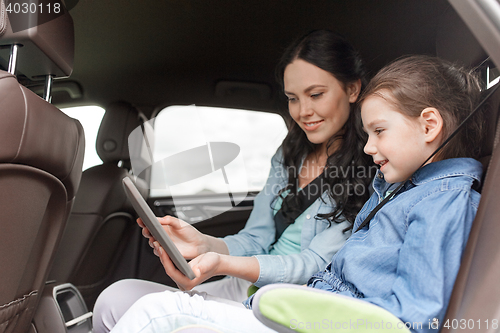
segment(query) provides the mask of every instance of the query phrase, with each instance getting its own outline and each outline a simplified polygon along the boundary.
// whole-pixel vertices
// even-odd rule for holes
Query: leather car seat
[[[486,137],[483,147],[480,147],[485,174],[481,192],[481,200],[477,212],[462,259],[461,266],[457,277],[444,321],[440,323],[441,332],[460,332],[497,331],[494,321],[499,324],[498,314],[500,310],[500,289],[498,281],[500,274],[500,244],[498,240],[500,235],[500,207],[497,202],[500,195],[500,145],[500,123],[498,122],[500,105],[500,88],[488,100],[484,109],[488,121],[484,124]],[[454,10],[451,10],[444,18],[437,36],[436,47],[439,56],[471,66],[481,65],[483,60],[487,58],[487,54]]]
[[[47,281],[47,277],[81,178],[84,150],[84,140],[83,129],[79,122],[69,117],[47,102],[51,98],[50,89],[53,78],[68,77],[72,73],[74,54],[74,36],[73,21],[68,12],[62,11],[61,15],[47,23],[13,31],[3,0],[0,4],[0,62],[9,72],[0,71],[0,305],[0,332],[36,332],[32,320]],[[28,80],[37,81],[44,76],[46,80],[44,100],[20,84],[14,76],[17,71]],[[30,13],[23,17],[31,24],[38,23],[36,13]]]
[[[84,151],[84,140],[83,129],[79,122],[69,117],[18,83],[16,77],[4,71],[0,71],[0,263],[0,332],[25,332],[31,329],[31,321],[50,268],[80,181]]]
[[[449,327],[444,327],[442,332],[457,332],[454,320],[459,323],[463,319],[470,324],[469,319],[475,324],[467,331],[477,332],[479,327],[491,329],[492,320],[497,320],[498,325],[500,322],[497,315],[500,310],[500,291],[498,280],[500,273],[500,244],[498,240],[500,235],[500,208],[498,201],[500,194],[500,147],[498,143],[500,138],[500,126],[497,126],[496,135],[490,135],[488,139],[489,144],[495,144],[491,157],[487,156],[489,163],[482,190],[480,203],[463,257],[459,273],[456,280],[445,320],[441,325],[442,328],[448,320]],[[491,123],[498,124],[498,118],[500,103],[500,90],[497,90],[491,98],[489,111]]]
[[[128,137],[131,132],[142,123],[138,110],[126,102],[117,102],[108,106],[99,129],[96,144],[97,152],[104,163],[88,169],[83,172],[81,184],[51,273],[49,278],[61,283],[70,282],[78,288],[87,303],[88,308],[93,308],[93,303],[101,291],[109,284],[113,268],[117,261],[126,240],[127,228],[133,226],[136,230],[135,213],[123,190],[122,179],[129,174],[129,166]]]

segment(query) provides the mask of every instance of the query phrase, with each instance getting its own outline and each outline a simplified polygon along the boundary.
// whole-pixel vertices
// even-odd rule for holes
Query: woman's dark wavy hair
[[[358,125],[360,121],[359,112],[355,112],[356,104],[352,103],[349,117],[342,130],[331,138],[327,144],[328,149],[335,141],[340,141],[340,147],[326,159],[329,173],[325,178],[329,189],[328,194],[335,201],[336,206],[333,212],[326,214],[318,214],[317,217],[338,223],[346,219],[351,223],[351,228],[357,214],[370,195],[368,190],[371,180],[371,158],[362,151],[367,137]],[[283,78],[286,67],[296,59],[301,59],[322,69],[333,75],[346,90],[348,84],[361,80],[363,88],[366,84],[366,72],[360,56],[350,43],[339,34],[326,30],[315,30],[299,38],[286,49],[276,69],[276,78],[284,90]],[[288,190],[294,195],[295,202],[288,203],[284,199],[282,206],[283,212],[289,223],[293,223],[290,213],[298,210],[299,204],[297,195],[298,187],[298,175],[303,158],[317,149],[319,145],[310,142],[302,129],[289,117],[288,121],[289,131],[282,144],[283,158],[283,163],[288,173],[288,185],[279,192],[279,196]]]

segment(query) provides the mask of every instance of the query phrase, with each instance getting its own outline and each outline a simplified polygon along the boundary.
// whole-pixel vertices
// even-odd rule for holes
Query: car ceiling
[[[344,0],[314,1],[199,0],[147,0],[135,1],[113,0],[80,0],[71,11],[75,27],[75,58],[73,75],[67,80],[75,81],[82,87],[83,97],[72,101],[62,93],[54,95],[54,102],[63,105],[95,104],[104,106],[113,101],[124,100],[132,103],[149,113],[155,108],[175,104],[218,105],[276,111],[279,91],[274,79],[274,68],[284,49],[293,39],[312,29],[330,29],[345,35],[360,52],[372,74],[389,61],[402,55],[416,53],[435,54],[436,28],[443,13],[451,9],[446,0]],[[252,98],[251,94],[221,97],[215,96],[215,85],[221,81],[263,84],[272,88],[271,98]]]

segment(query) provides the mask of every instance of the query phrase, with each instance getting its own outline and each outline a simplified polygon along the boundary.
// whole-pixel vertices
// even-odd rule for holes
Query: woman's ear
[[[355,103],[360,93],[361,89],[361,80],[359,79],[356,81],[352,82],[347,85],[347,94],[349,97],[349,102],[351,103]]]
[[[442,131],[443,124],[443,120],[438,110],[432,107],[428,107],[421,112],[420,119],[424,133],[425,141],[428,143],[432,143],[438,138]]]

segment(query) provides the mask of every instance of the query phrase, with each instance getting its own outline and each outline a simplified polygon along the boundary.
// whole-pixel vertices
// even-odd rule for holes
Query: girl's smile
[[[377,161],[377,160],[373,162],[381,167],[380,168],[380,169],[383,173],[383,168],[386,164],[388,161],[389,160],[384,160],[380,161],[380,160]]]

